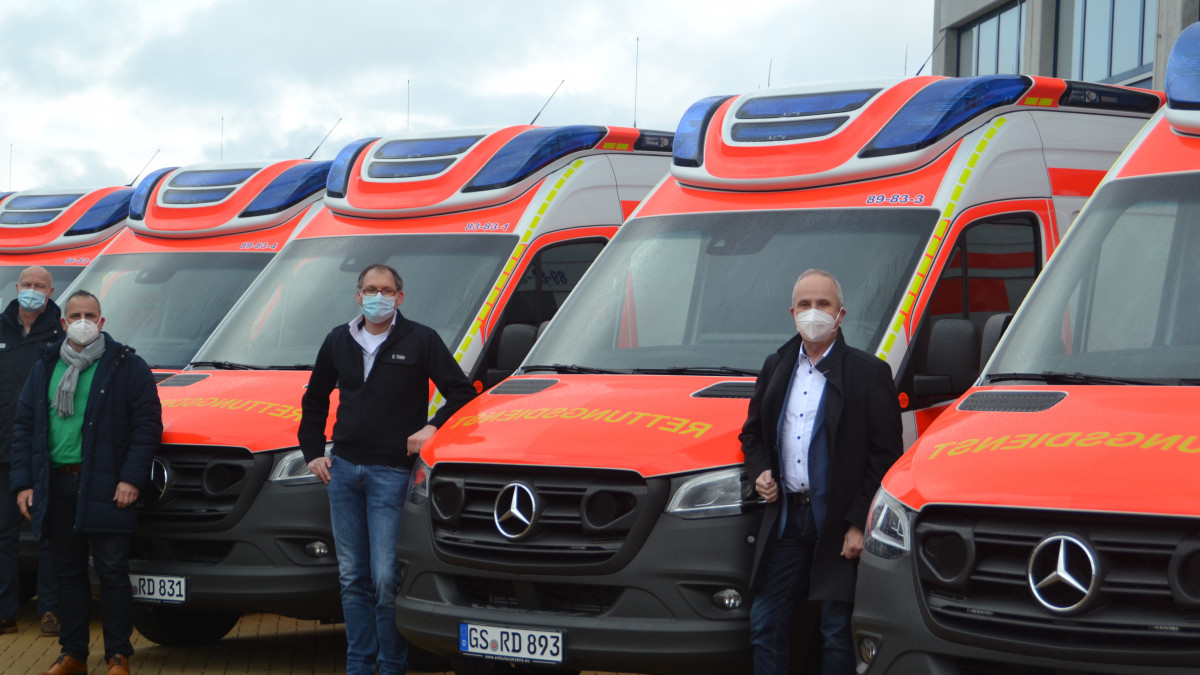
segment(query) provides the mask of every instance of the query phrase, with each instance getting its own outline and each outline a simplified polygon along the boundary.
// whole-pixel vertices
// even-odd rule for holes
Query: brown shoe
[[[128,657],[123,655],[117,654],[106,660],[109,666],[108,675],[130,675],[130,670],[128,662]]]
[[[55,614],[48,612],[41,618],[41,637],[58,637],[60,633],[60,624],[59,620]]]
[[[15,633],[18,631],[18,627],[15,618],[0,618],[0,634],[6,634]]]
[[[52,665],[49,669],[40,675],[85,675],[88,671],[87,664],[66,654],[62,654]]]

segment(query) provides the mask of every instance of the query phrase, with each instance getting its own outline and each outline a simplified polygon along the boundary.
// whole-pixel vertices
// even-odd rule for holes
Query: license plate
[[[562,663],[564,655],[563,633],[559,631],[535,630],[465,623],[460,623],[460,653],[508,661],[552,663]]]
[[[133,599],[144,602],[169,603],[184,603],[187,599],[187,581],[186,577],[140,575],[131,573],[130,578],[133,589]]]

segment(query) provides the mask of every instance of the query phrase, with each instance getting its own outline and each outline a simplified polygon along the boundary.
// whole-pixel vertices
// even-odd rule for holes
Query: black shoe
[[[0,618],[0,634],[6,634],[15,633],[18,631],[18,627],[15,618]]]

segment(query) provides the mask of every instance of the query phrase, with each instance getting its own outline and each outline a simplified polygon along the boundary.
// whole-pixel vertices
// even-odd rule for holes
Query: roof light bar
[[[345,198],[348,188],[351,169],[360,153],[369,145],[378,140],[378,137],[370,137],[357,140],[343,147],[334,160],[328,175],[326,185],[326,193],[328,197],[337,198]]]
[[[1019,75],[989,75],[966,78],[948,78],[932,82],[914,95],[881,130],[859,154],[860,157],[878,157],[913,151],[928,147],[986,111],[1016,103],[1032,83],[1030,79]]]
[[[129,220],[144,220],[147,210],[149,201],[155,187],[164,176],[177,169],[179,167],[166,167],[150,173],[136,187],[132,196],[129,207]]]
[[[36,225],[49,222],[61,214],[62,210],[15,212],[7,211],[0,212],[0,225],[12,225],[17,226]]]
[[[219,187],[240,185],[261,169],[255,168],[245,169],[220,169],[185,171],[172,178],[169,187]]]
[[[238,216],[243,218],[268,215],[284,211],[324,188],[333,162],[328,160],[317,162],[306,162],[292,166],[274,178],[268,186],[261,191]]]
[[[831,134],[849,119],[846,115],[819,119],[758,123],[742,123],[734,124],[731,131],[732,140],[742,142],[776,142],[821,137]]]
[[[415,161],[395,162],[372,162],[368,169],[368,174],[371,178],[392,179],[414,178],[439,174],[455,162],[455,157]]]
[[[1168,58],[1165,81],[1165,89],[1169,107],[1180,110],[1200,110],[1200,23],[1194,23],[1183,30],[1177,39]]]
[[[689,167],[700,167],[703,161],[703,147],[708,125],[719,106],[733,96],[724,95],[704,98],[691,105],[681,118],[674,137],[673,160],[674,165]]]
[[[221,201],[230,195],[235,189],[231,187],[217,188],[190,190],[169,189],[164,192],[162,198],[163,203],[177,205],[192,205],[216,203]]]
[[[125,188],[113,192],[103,197],[90,207],[72,226],[64,235],[69,237],[93,234],[118,224],[127,218],[129,211],[129,205],[134,193],[133,189]]]
[[[736,115],[736,119],[759,119],[833,114],[852,111],[861,107],[881,90],[877,88],[867,90],[760,97],[752,98],[738,108]]]
[[[381,146],[373,155],[375,159],[414,159],[462,154],[482,138],[482,135],[426,139],[405,139],[389,141]]]
[[[574,153],[594,147],[608,132],[607,127],[584,125],[535,128],[526,131],[509,140],[480,170],[461,191],[470,192],[502,188],[513,185],[560,159]]]
[[[65,209],[84,195],[80,193],[70,194],[40,195],[18,196],[6,205],[7,210],[31,210],[54,209]]]

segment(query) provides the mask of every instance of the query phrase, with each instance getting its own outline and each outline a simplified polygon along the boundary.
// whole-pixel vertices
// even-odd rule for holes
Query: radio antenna
[[[406,81],[407,94],[406,92],[406,131],[411,131],[411,81],[410,79]]]
[[[934,47],[930,54],[918,70],[913,76],[919,76],[922,71],[927,63],[929,62],[933,55],[944,40],[946,35],[946,31],[943,31],[942,35],[938,42]]]
[[[555,89],[539,111],[538,112],[530,123],[530,126],[534,124],[542,112],[559,89],[566,79],[563,79]]]
[[[324,143],[342,119],[340,116],[335,123],[331,128],[321,140],[307,158],[307,159],[311,160],[319,149]]]
[[[160,149],[156,149],[156,150],[151,157],[145,164],[139,172],[126,186],[128,187],[132,187],[136,181],[142,174],[157,155],[160,151]]]
[[[767,84],[767,88],[770,88],[771,84],[771,78],[773,63],[773,57],[769,60],[768,71]]]
[[[633,112],[633,122],[632,126],[636,129],[637,125],[636,119],[637,113],[638,77],[640,54],[640,37],[635,37],[635,78],[634,89]]]

